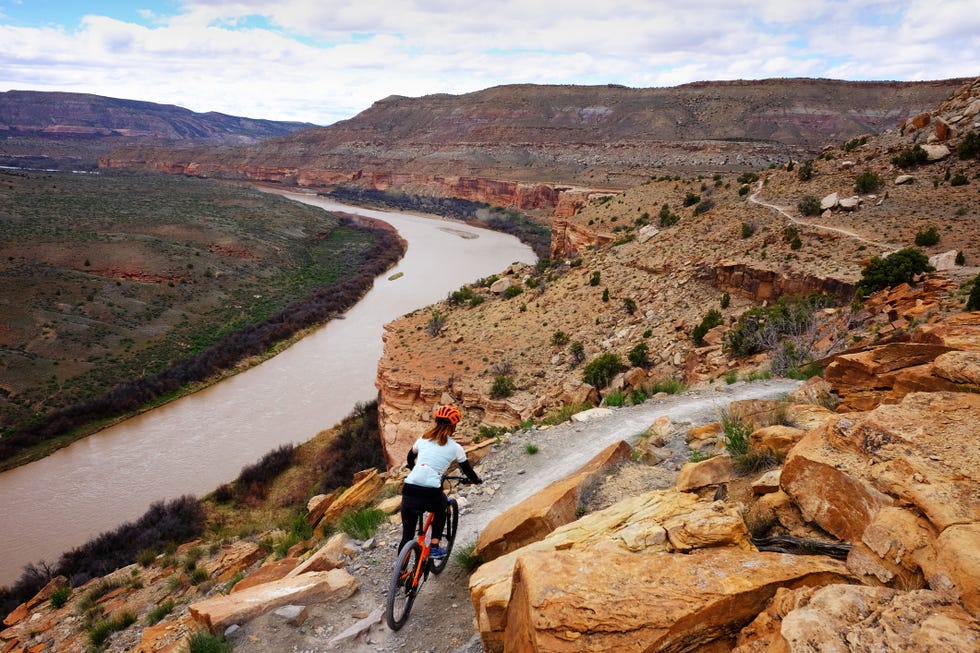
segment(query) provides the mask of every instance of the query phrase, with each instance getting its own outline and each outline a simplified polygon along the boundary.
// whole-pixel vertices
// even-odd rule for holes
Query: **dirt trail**
[[[479,653],[484,649],[473,627],[473,613],[467,588],[468,576],[455,559],[441,576],[432,576],[422,590],[404,629],[393,633],[382,622],[349,639],[335,641],[336,636],[367,617],[384,605],[387,582],[401,530],[390,524],[380,531],[372,544],[347,567],[361,582],[361,590],[345,604],[310,606],[308,620],[300,627],[289,625],[272,613],[251,621],[231,637],[236,652],[257,653],[267,651],[298,652],[340,651],[352,653],[403,651],[410,653]],[[716,421],[729,402],[741,399],[777,398],[798,386],[796,381],[782,379],[713,387],[650,400],[638,406],[611,409],[613,414],[583,423],[568,423],[547,429],[533,429],[512,434],[509,441],[496,446],[478,468],[485,481],[484,486],[464,487],[457,549],[475,541],[481,528],[500,513],[581,467],[606,446],[623,439],[632,443],[659,417],[666,414],[674,424],[700,424]],[[533,442],[538,448],[538,454],[527,455],[524,446]],[[687,452],[682,436],[673,445],[682,452]],[[677,459],[663,463],[676,468]]]
[[[768,208],[779,213],[795,224],[836,233],[843,235],[888,251],[895,251],[901,248],[900,246],[890,243],[868,239],[855,232],[846,229],[824,225],[809,221],[803,220],[795,216],[783,207],[761,201],[757,197],[762,188],[761,180],[757,189],[753,194],[749,196],[749,201],[754,204]]]

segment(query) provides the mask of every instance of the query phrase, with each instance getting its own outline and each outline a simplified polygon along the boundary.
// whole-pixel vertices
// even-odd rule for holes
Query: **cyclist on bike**
[[[436,559],[446,557],[446,550],[440,547],[445,521],[448,499],[442,490],[442,477],[453,461],[457,462],[460,469],[472,483],[479,484],[483,482],[472,468],[461,445],[451,438],[463,415],[455,405],[439,405],[434,411],[435,425],[413,444],[407,456],[407,466],[411,470],[405,481],[402,491],[401,516],[402,520],[402,539],[398,550],[415,537],[415,529],[419,516],[424,512],[432,512],[433,518],[430,557]]]

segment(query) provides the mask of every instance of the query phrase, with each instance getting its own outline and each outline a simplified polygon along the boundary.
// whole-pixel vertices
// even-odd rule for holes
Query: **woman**
[[[460,468],[472,483],[478,484],[483,482],[472,468],[461,445],[451,438],[462,416],[458,408],[452,405],[441,405],[434,410],[435,425],[413,444],[407,456],[407,466],[411,470],[405,481],[402,491],[401,516],[403,531],[399,551],[408,542],[414,538],[416,525],[420,516],[424,511],[433,513],[432,536],[429,556],[436,559],[446,557],[446,551],[440,545],[445,521],[448,499],[442,490],[442,477],[453,461],[457,462]]]

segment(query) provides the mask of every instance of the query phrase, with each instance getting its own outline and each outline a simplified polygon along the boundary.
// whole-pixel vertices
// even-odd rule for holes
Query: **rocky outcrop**
[[[811,651],[919,651],[925,653],[967,653],[975,650],[980,640],[980,623],[959,605],[940,593],[927,590],[904,592],[886,588],[835,584],[817,588],[813,587],[794,589],[780,588],[766,610],[741,632],[734,653],[758,653],[762,651],[796,653]]]
[[[882,405],[867,414],[838,418],[807,434],[788,456],[781,477],[782,488],[797,502],[805,519],[855,546],[848,557],[848,568],[858,576],[871,577],[882,583],[903,584],[923,582],[934,590],[952,593],[973,611],[980,610],[980,560],[975,554],[980,534],[980,456],[975,445],[977,425],[980,421],[980,394],[939,392],[910,394],[898,405]]]
[[[481,532],[474,552],[482,561],[489,561],[543,538],[558,527],[575,520],[578,507],[584,493],[607,468],[629,458],[632,449],[624,440],[606,448],[575,473],[552,484],[498,516],[486,525]]]
[[[356,580],[346,570],[336,569],[328,572],[312,572],[255,586],[228,596],[220,595],[189,605],[190,614],[195,620],[213,633],[221,633],[230,625],[247,621],[255,617],[285,605],[308,605],[314,603],[334,602],[348,598],[359,588]]]
[[[551,556],[557,551],[592,551],[591,555],[599,559],[613,552],[685,552],[707,547],[728,546],[751,551],[748,532],[736,509],[719,502],[703,502],[694,494],[673,491],[655,491],[628,498],[604,510],[589,514],[556,530],[544,539],[502,556],[482,566],[470,577],[470,590],[479,630],[487,651],[502,651],[508,626],[509,604],[512,594],[512,580],[518,560],[527,554],[540,552]],[[633,602],[624,587],[618,602]],[[843,573],[843,568],[838,566],[837,571]]]
[[[555,552],[529,552],[517,558],[513,576],[513,592],[507,608],[503,651],[595,652],[696,650],[729,640],[761,611],[778,588],[806,587],[844,580],[847,576],[842,564],[826,558],[755,552],[728,548],[701,550],[685,556],[654,552],[632,553],[594,549]]]
[[[954,391],[980,392],[980,369],[977,365],[980,354],[980,311],[950,317],[941,323],[919,327],[909,336],[904,334],[882,342],[842,353],[832,358],[826,369],[825,377],[841,401],[838,411],[872,409],[880,403],[894,403],[910,392],[923,391]]]
[[[608,233],[601,233],[583,226],[563,220],[556,220],[552,225],[551,258],[573,257],[589,248],[604,245],[613,241],[613,235]]]
[[[703,269],[700,276],[721,290],[739,293],[757,302],[773,301],[783,296],[797,296],[804,297],[814,293],[835,296],[842,302],[849,301],[855,291],[854,284],[845,280],[830,278],[822,278],[812,275],[788,275],[772,270],[759,268],[743,263],[729,263],[723,262],[715,266]]]

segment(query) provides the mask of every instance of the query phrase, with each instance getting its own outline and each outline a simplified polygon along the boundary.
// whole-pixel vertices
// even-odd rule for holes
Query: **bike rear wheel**
[[[389,584],[386,605],[386,620],[388,627],[394,630],[399,630],[406,622],[422,582],[422,575],[416,572],[419,566],[422,552],[420,544],[414,540],[405,544],[400,552],[393,568]]]
[[[444,533],[440,546],[445,549],[447,553],[445,557],[440,559],[432,559],[431,564],[431,568],[433,573],[437,574],[441,573],[448,563],[456,536],[458,524],[458,505],[455,499],[450,499],[447,506],[447,512]]]

